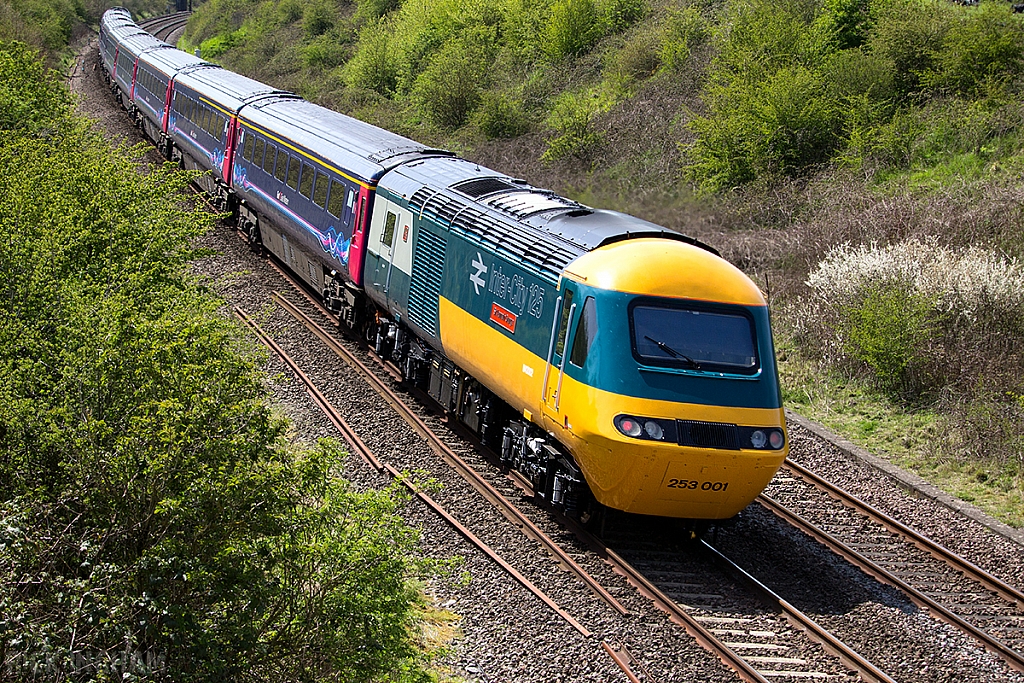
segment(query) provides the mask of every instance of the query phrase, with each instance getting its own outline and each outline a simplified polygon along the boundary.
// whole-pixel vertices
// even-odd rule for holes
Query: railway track
[[[862,682],[895,683],[894,679],[777,595],[704,542],[679,544],[666,537],[653,542],[620,539],[609,545],[569,520],[560,520],[639,591],[699,643],[736,672],[742,680],[758,683],[773,681],[848,678],[852,671]],[[550,538],[475,469],[487,465],[479,460],[472,466],[450,448],[379,375],[371,370],[359,357],[337,341],[333,334],[278,291],[273,300],[354,370],[454,469],[527,536],[540,544],[561,567],[575,574],[591,591],[621,616],[629,611]],[[581,633],[590,637],[591,633],[562,608],[506,565],[506,569]],[[316,401],[358,452],[365,452],[360,440],[328,403]],[[604,640],[603,647],[631,680],[639,680],[628,665],[635,660],[622,645],[617,649]],[[501,559],[450,516],[441,512],[464,535],[500,563]],[[533,498],[528,482],[512,473],[500,479]],[[279,272],[327,318],[328,312],[284,271]],[[716,563],[737,580],[739,586],[723,583],[721,573],[711,567]],[[362,457],[378,469],[384,468],[372,454]],[[285,359],[287,355],[270,340],[263,341]],[[396,371],[378,360],[379,367],[394,376]],[[312,384],[307,385],[312,396],[322,395]],[[483,458],[493,467],[497,457]],[[703,557],[692,556],[696,547]],[[292,368],[308,382],[297,366]]]
[[[1017,670],[1024,671],[1024,593],[820,477],[798,463],[789,461],[758,500],[762,505],[878,580],[899,589],[921,608],[970,635]]]
[[[746,573],[709,547],[684,540],[668,528],[665,543],[657,542],[653,532],[641,543],[634,532],[623,538],[610,538],[607,545],[591,540],[593,551],[621,574],[647,599],[667,613],[699,642],[732,668],[740,679],[777,681],[794,680],[938,680],[925,673],[912,677],[882,671],[858,670],[836,641],[818,645],[828,634],[811,635],[811,627],[795,612],[787,612],[785,600],[742,576]],[[624,593],[621,585],[596,571],[593,562],[585,561],[579,547],[572,547],[572,539],[538,522],[559,545],[571,546],[566,554],[584,568],[628,613],[620,612],[593,587],[583,588],[607,616],[595,619],[593,610],[563,596],[555,596],[550,583],[541,587],[533,568],[519,573],[530,574],[537,589],[550,597],[557,607],[545,603],[543,607],[587,640],[630,681],[724,680],[706,668],[698,672],[667,663],[657,641],[665,638],[664,632],[648,631],[641,637],[629,633],[641,632],[638,625],[632,632],[623,625],[632,623],[643,610],[637,608],[635,592],[631,598]],[[845,535],[824,522],[842,517],[836,508],[843,507],[828,493],[810,494],[811,484],[791,489],[792,507],[839,536]],[[902,573],[905,584],[944,600],[947,607],[958,601],[970,607],[978,602],[977,594],[995,592],[990,586],[977,583],[973,586],[942,578],[936,591],[928,588],[910,571]],[[460,457],[506,499],[517,500],[516,490],[524,485],[495,468],[485,455],[468,448],[457,448]],[[995,613],[990,622],[1005,629],[991,628],[997,638],[1012,645],[1021,632],[1020,599],[1003,597],[1007,611]],[[881,526],[866,527],[863,521],[857,522],[857,512],[849,525],[850,546],[865,556],[877,540],[874,535],[894,533]],[[767,492],[779,502],[790,503],[781,487],[790,487],[793,481],[804,485],[801,476],[791,473],[778,479]],[[942,680],[1004,681],[1005,676],[961,670],[959,674],[947,675]],[[871,655],[889,646],[884,633],[864,635],[863,641],[874,643],[867,650]],[[897,575],[904,569],[918,570],[918,556],[906,560],[896,559],[892,574]],[[536,522],[547,514],[528,504],[524,514]],[[799,506],[801,499],[821,499],[817,512],[808,512],[814,505]],[[541,548],[540,542],[519,530],[521,545],[534,544]],[[559,609],[581,626],[581,630],[557,613]],[[585,587],[586,580],[577,576],[569,582]],[[381,368],[369,361],[371,373],[381,375]],[[554,564],[566,571],[564,562],[544,560],[550,566]],[[555,555],[546,547],[538,552],[550,558]],[[921,556],[926,554],[915,545],[909,549]],[[934,568],[921,570],[922,574],[939,573]],[[878,565],[885,567],[883,550]],[[734,655],[746,665],[729,660]],[[973,623],[982,624],[982,619],[972,617]],[[476,528],[476,537],[487,535]],[[687,626],[687,617],[697,624]],[[393,467],[392,476],[402,467]],[[576,530],[579,539],[587,536]],[[422,407],[412,412],[424,414]],[[454,519],[458,512],[448,511]]]
[[[175,32],[182,30],[186,25],[191,12],[186,11],[153,18],[139,22],[139,26],[144,29],[157,38],[173,44],[176,40]],[[173,36],[175,40],[171,40]]]

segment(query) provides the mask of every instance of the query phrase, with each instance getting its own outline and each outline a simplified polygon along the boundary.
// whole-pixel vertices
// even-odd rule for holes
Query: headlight
[[[768,440],[768,438],[763,430],[754,430],[750,436],[750,442],[754,449],[760,449],[764,447]]]
[[[672,419],[666,419],[642,417],[637,417],[626,415],[619,415],[614,418],[614,424],[617,430],[624,435],[637,439],[670,442],[676,442],[677,436],[676,421]]]

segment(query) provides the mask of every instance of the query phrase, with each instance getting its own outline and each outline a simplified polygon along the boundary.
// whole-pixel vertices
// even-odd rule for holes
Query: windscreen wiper
[[[674,349],[664,342],[645,335],[644,338],[650,341],[663,351],[676,358],[681,359],[689,363],[694,370],[701,370],[700,365],[692,358]]]

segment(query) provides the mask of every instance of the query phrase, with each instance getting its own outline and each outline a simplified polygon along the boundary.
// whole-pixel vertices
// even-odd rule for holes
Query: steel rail
[[[819,476],[803,466],[787,458],[783,466],[807,482],[848,506],[853,508],[894,533],[904,537],[918,547],[979,583],[1009,602],[1015,602],[1019,609],[1024,609],[1024,593],[946,548],[853,495]]]
[[[862,680],[871,681],[875,683],[898,683],[864,657],[837,638],[807,615],[785,600],[705,540],[700,538],[699,542],[706,553],[710,553],[716,562],[725,566],[732,575],[752,589],[769,605],[781,611],[792,625],[805,632],[808,636],[859,674]]]
[[[275,292],[274,299],[284,310],[305,326],[334,352],[352,365],[378,392],[414,430],[418,432],[435,452],[528,537],[541,544],[553,557],[560,566],[574,574],[596,595],[621,615],[628,614],[628,610],[554,541],[458,455],[384,382],[350,351],[340,344],[324,329],[279,292]]]
[[[234,306],[235,315],[250,328],[259,340],[281,358],[304,385],[316,403],[359,455],[379,472],[386,472],[404,485],[469,541],[499,565],[585,637],[590,637],[592,633],[561,607],[550,597],[517,570],[430,497],[421,491],[406,477],[390,465],[381,462],[296,363],[242,308]]]
[[[825,531],[786,508],[766,495],[762,494],[757,499],[762,505],[782,519],[805,533],[878,580],[899,589],[920,608],[967,633],[979,641],[988,649],[1004,660],[1008,665],[1017,670],[1024,671],[1024,657],[998,639],[968,622],[958,615],[915,588]]]
[[[626,676],[631,683],[641,683],[630,667],[631,655],[626,651],[624,646],[620,646],[620,649],[615,649],[604,639],[601,645]]]

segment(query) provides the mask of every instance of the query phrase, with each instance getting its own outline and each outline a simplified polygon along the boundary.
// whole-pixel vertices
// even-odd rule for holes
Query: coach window
[[[344,201],[346,189],[344,184],[333,179],[331,182],[330,195],[328,205],[328,212],[334,216],[340,218],[344,209]]]
[[[325,208],[328,191],[328,177],[324,174],[320,172],[317,172],[316,177],[316,182],[314,187],[313,200],[315,204],[322,208]]]
[[[257,167],[261,167],[264,154],[264,141],[261,137],[256,139],[253,162]]]
[[[285,182],[287,175],[289,157],[283,148],[279,150],[275,171],[275,176],[279,182]]]
[[[251,161],[253,157],[254,145],[254,136],[247,131],[243,133],[244,137],[243,158],[248,161]]]
[[[274,169],[274,163],[276,158],[277,150],[275,146],[268,143],[266,146],[266,151],[264,161],[262,166],[264,171],[269,175],[273,173]]]
[[[290,157],[288,169],[287,185],[294,190],[298,190],[300,163],[296,157]]]
[[[572,349],[569,360],[574,365],[582,368],[585,363],[594,339],[598,329],[594,297],[587,297],[576,330]]]
[[[310,165],[303,163],[302,168],[302,172],[300,180],[299,191],[301,194],[307,198],[311,197],[314,176],[313,175],[313,169]]]

